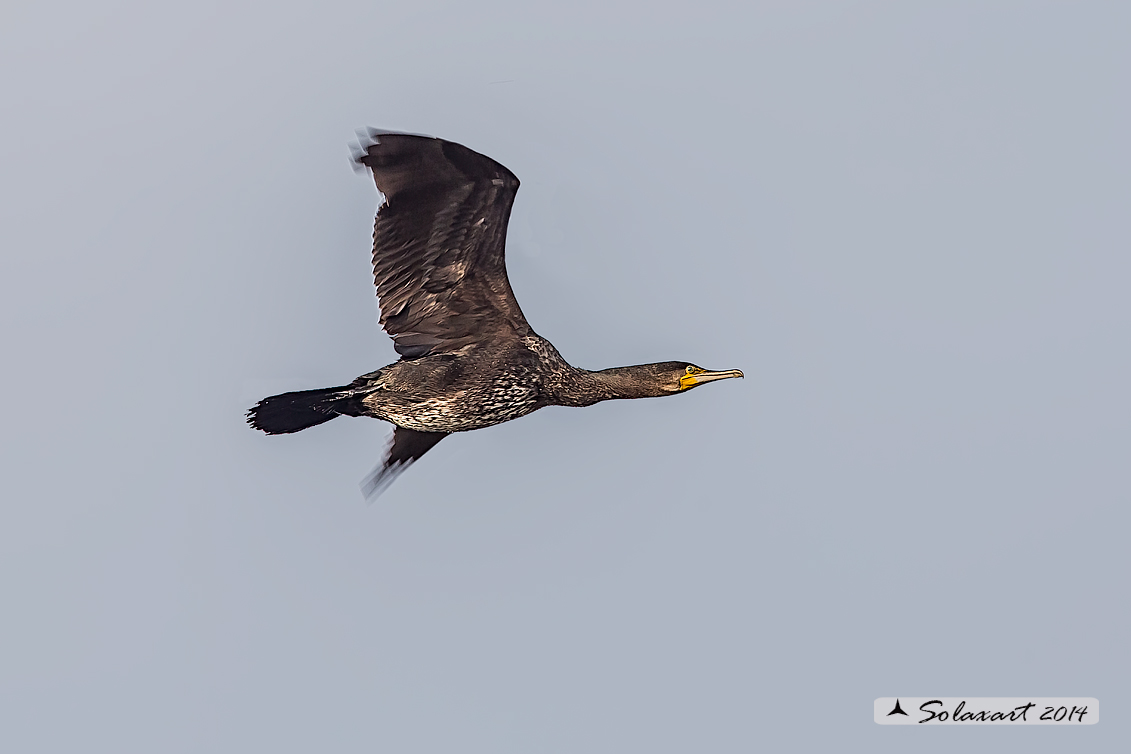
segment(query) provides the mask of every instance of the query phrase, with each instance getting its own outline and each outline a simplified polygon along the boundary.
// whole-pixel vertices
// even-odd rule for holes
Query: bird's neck
[[[604,400],[656,397],[668,394],[668,392],[658,388],[653,381],[646,379],[652,375],[647,371],[647,365],[639,366],[619,367],[596,371],[571,368],[563,381],[562,389],[558,391],[559,405],[576,406],[587,406]]]

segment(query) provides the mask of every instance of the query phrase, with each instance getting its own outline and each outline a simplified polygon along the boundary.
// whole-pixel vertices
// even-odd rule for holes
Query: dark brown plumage
[[[504,259],[506,229],[519,180],[502,165],[459,144],[417,135],[372,131],[354,156],[358,165],[370,171],[385,201],[377,213],[374,232],[373,267],[383,326],[402,359],[341,387],[288,393],[267,398],[248,411],[248,423],[269,434],[290,433],[320,424],[339,415],[375,417],[397,426],[385,461],[362,483],[368,497],[377,493],[401,471],[450,433],[481,428],[517,418],[547,405],[586,406],[607,399],[663,396],[682,392],[706,382],[743,375],[739,370],[711,372],[685,362],[666,362],[592,372],[572,367],[528,325],[509,284]]]

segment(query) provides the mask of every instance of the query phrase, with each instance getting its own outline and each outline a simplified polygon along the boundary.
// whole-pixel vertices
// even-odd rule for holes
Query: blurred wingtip
[[[395,429],[393,434],[389,436],[382,461],[360,482],[360,488],[367,504],[372,504],[414,460],[410,457],[406,459],[394,458],[394,453],[397,437]]]
[[[361,482],[359,486],[367,504],[373,504],[376,500],[393,482],[396,478],[409,464],[399,464],[387,465],[383,463],[373,469]]]
[[[380,143],[380,136],[394,135],[409,136],[423,138],[436,138],[429,135],[388,129],[379,129],[371,127],[355,129],[356,140],[349,145],[352,165],[355,172],[360,173],[369,171],[370,167],[367,162],[372,147]]]
[[[367,501],[372,502],[406,469],[444,438],[449,433],[425,432],[396,427],[387,447],[383,460],[361,483],[360,487]]]
[[[362,173],[369,172],[370,168],[364,161],[368,156],[368,148],[377,143],[378,132],[374,128],[355,129],[356,140],[349,144],[351,160],[351,166],[355,173]]]

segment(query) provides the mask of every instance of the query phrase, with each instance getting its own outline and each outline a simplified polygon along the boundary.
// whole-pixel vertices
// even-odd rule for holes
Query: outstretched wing
[[[487,157],[458,144],[424,136],[371,131],[354,159],[369,170],[385,200],[377,214],[374,232],[373,267],[383,327],[394,340],[395,348],[405,359],[455,351],[469,344],[509,337],[522,337],[530,332],[507,278],[504,256],[507,224],[519,181],[509,170]]]
[[[360,485],[367,500],[372,500],[391,484],[400,473],[448,435],[448,433],[424,432],[396,427],[383,463],[367,476]]]

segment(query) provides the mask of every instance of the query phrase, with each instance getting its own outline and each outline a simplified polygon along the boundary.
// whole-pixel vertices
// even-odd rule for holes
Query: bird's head
[[[719,380],[744,376],[742,371],[736,369],[720,371],[711,371],[687,362],[663,362],[647,365],[653,373],[655,384],[666,394],[673,394],[687,391],[702,384]]]

